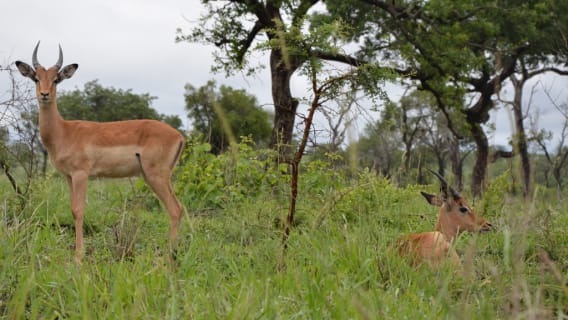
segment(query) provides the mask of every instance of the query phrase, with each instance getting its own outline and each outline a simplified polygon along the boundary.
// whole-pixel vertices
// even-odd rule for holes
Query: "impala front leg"
[[[74,220],[76,237],[75,256],[75,261],[80,264],[84,254],[83,235],[83,224],[85,200],[86,196],[88,174],[85,172],[76,172],[71,175],[70,178],[67,178],[69,186],[70,186],[71,208]]]

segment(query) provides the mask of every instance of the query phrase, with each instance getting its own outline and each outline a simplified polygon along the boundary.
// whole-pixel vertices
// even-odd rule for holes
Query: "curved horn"
[[[449,188],[452,193],[453,197],[456,198],[461,198],[461,196],[457,191],[453,189],[454,188],[450,186]]]
[[[435,175],[440,181],[442,188],[444,191],[444,193],[446,193],[448,189],[453,194],[451,195],[455,198],[457,198],[461,197],[459,193],[456,191],[450,186],[449,186],[447,181],[438,173],[432,170],[428,169],[431,173]]]
[[[448,189],[448,184],[446,180],[438,173],[430,169],[427,170],[429,171],[439,179],[442,187],[445,191],[446,190]]]
[[[33,52],[32,59],[32,64],[35,69],[36,69],[41,66],[37,58],[37,53],[40,42],[41,41],[38,41],[35,48]]]
[[[60,45],[59,46],[59,54],[58,59],[56,63],[53,67],[54,67],[58,70],[62,67],[63,59],[62,49]]]

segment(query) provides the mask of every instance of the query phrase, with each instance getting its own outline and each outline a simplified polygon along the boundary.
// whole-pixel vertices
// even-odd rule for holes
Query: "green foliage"
[[[511,174],[510,170],[505,170],[502,174],[492,179],[491,183],[488,185],[486,190],[484,194],[482,203],[479,207],[480,212],[489,215],[493,215],[497,214],[501,212],[503,208],[505,203],[506,195],[511,192]]]
[[[64,92],[60,93],[58,97],[58,105],[59,111],[63,118],[67,120],[86,120],[102,122],[127,120],[136,119],[148,119],[161,120],[171,125],[176,129],[181,130],[182,122],[178,116],[160,114],[150,106],[155,98],[147,94],[137,94],[133,93],[129,90],[116,89],[112,87],[105,88],[95,80],[85,83],[83,90],[76,89],[72,91]]]
[[[254,142],[250,138],[242,137],[242,142],[237,145],[233,145],[229,151],[217,156],[211,153],[211,147],[210,143],[204,143],[195,138],[189,140],[182,156],[182,166],[178,169],[176,190],[183,203],[193,210],[199,211],[203,210],[224,208],[249,197],[254,197],[263,191],[270,190],[288,178],[284,174],[286,166],[274,166],[275,156],[274,151],[268,150],[254,151]]]
[[[218,154],[227,149],[236,137],[251,136],[256,144],[260,146],[266,145],[270,138],[271,132],[268,113],[262,110],[254,96],[248,94],[243,90],[239,90],[223,85],[217,90],[215,81],[209,81],[206,85],[196,89],[191,85],[187,83],[185,96],[187,115],[191,119],[195,131],[208,139],[213,153]]]

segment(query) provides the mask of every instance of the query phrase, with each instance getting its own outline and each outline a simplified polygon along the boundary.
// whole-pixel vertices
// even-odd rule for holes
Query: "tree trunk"
[[[562,185],[563,185],[562,181],[562,177],[560,168],[557,167],[553,169],[553,176],[555,180],[556,184],[557,196],[558,201],[562,201]]]
[[[412,139],[409,138],[408,117],[406,108],[401,104],[401,122],[400,127],[402,139],[404,146],[404,153],[403,151],[400,167],[400,173],[401,177],[398,178],[402,180],[402,176],[406,177],[410,164],[410,155],[412,144]]]
[[[460,156],[459,141],[457,138],[451,138],[449,144],[450,142],[449,155],[449,161],[450,159],[452,173],[454,177],[454,184],[459,192],[463,191],[463,160]]]
[[[522,99],[523,87],[526,80],[524,76],[519,81],[513,76],[510,77],[514,85],[515,92],[512,106],[513,108],[514,120],[516,132],[515,143],[516,141],[516,147],[520,156],[521,167],[522,193],[525,198],[529,195],[530,189],[530,179],[531,171],[526,133],[524,128],[522,108]]]
[[[477,156],[473,170],[472,177],[472,183],[471,188],[472,192],[475,197],[479,197],[485,189],[485,180],[488,161],[489,149],[487,136],[485,134],[480,124],[476,123],[470,123],[470,131],[475,142],[477,149]]]
[[[474,197],[480,197],[485,190],[486,175],[489,157],[489,143],[486,135],[483,129],[482,124],[489,122],[489,112],[493,107],[493,102],[490,97],[495,93],[495,84],[491,85],[492,81],[485,84],[482,90],[479,91],[481,95],[478,100],[472,108],[466,110],[466,118],[472,138],[476,146],[477,153],[472,175],[471,190]],[[502,79],[498,82],[501,83]]]
[[[292,150],[291,146],[296,113],[298,105],[298,101],[292,97],[290,86],[290,79],[297,67],[297,63],[285,63],[283,58],[282,51],[274,48],[271,52],[270,60],[272,91],[272,95],[275,109],[274,124],[271,140],[270,147],[277,150],[280,156],[287,160],[290,156]]]
[[[522,111],[514,107],[514,114],[517,133],[517,147],[520,157],[521,163],[521,167],[522,191],[525,198],[529,195],[530,189],[530,180],[531,170],[526,134],[524,129]]]
[[[403,182],[408,180],[406,179],[408,176],[408,170],[410,166],[410,159],[411,145],[406,143],[405,142],[404,152],[403,152],[401,161],[398,174],[398,184],[403,186]]]
[[[445,160],[441,153],[437,153],[436,156],[437,160],[437,164],[438,168],[437,171],[443,178],[445,175]],[[455,181],[454,184],[455,186]]]

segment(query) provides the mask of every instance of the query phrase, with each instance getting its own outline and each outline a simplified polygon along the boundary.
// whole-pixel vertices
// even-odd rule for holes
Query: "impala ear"
[[[78,67],[78,64],[71,64],[66,66],[60,71],[59,71],[56,82],[58,83],[66,79],[71,78],[74,74]]]
[[[20,61],[16,61],[15,63],[17,68],[22,75],[31,79],[34,81],[37,81],[36,77],[36,73],[34,69],[29,65],[26,63]]]
[[[426,192],[421,192],[422,196],[426,199],[428,203],[434,206],[440,207],[443,203],[443,200],[438,196],[432,194],[424,193]]]

